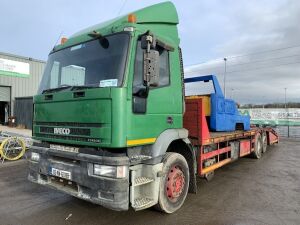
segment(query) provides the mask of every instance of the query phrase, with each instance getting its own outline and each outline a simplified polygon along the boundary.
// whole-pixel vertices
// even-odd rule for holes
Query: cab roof
[[[135,26],[142,25],[153,28],[159,25],[175,25],[175,28],[179,21],[177,11],[173,3],[169,1],[142,8],[141,9],[113,19],[95,25],[87,28],[76,33],[71,36],[65,44],[56,46],[53,50],[55,51],[75,44],[81,42],[92,39],[86,35],[94,31],[98,32],[103,35],[106,35],[114,32],[119,27],[123,27],[127,25],[133,25],[128,22],[128,15],[133,13],[136,17],[136,21]],[[177,34],[177,28],[176,31]]]

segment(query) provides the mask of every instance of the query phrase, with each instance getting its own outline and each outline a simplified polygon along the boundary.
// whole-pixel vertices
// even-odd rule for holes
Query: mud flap
[[[188,192],[191,193],[196,194],[197,192],[197,185],[196,181],[197,183],[196,177],[196,173],[195,175],[194,169],[192,175],[190,172],[190,177],[189,188]]]

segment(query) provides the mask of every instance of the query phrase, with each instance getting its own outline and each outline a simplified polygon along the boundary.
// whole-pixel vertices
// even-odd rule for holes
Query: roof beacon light
[[[129,14],[128,17],[128,22],[131,23],[136,23],[137,19],[135,14]]]
[[[68,39],[66,37],[62,37],[61,40],[61,45],[62,45],[67,42]]]

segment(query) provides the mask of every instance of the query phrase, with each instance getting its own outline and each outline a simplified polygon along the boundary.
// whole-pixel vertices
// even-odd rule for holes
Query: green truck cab
[[[55,47],[50,53],[38,93],[34,98],[33,138],[36,140],[31,148],[30,168],[28,177],[31,181],[57,189],[82,199],[96,203],[115,210],[126,210],[130,207],[139,210],[153,206],[167,213],[172,213],[181,207],[188,191],[195,192],[196,188],[195,176],[196,170],[195,153],[188,138],[188,131],[183,128],[184,98],[183,67],[177,27],[178,17],[175,7],[170,1],[145,8],[124,16],[93,26],[75,34]]]

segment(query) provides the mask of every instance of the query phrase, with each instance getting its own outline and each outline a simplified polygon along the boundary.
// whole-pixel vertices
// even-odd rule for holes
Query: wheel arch
[[[190,175],[189,192],[192,193],[196,193],[197,189],[196,176],[197,166],[196,159],[196,155],[192,145],[188,137],[188,131],[183,128],[179,129],[170,129],[166,130],[160,134],[156,141],[151,147],[152,157],[156,157],[163,156],[167,152],[175,152],[182,155],[186,160],[189,166]]]

